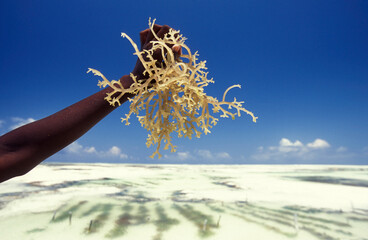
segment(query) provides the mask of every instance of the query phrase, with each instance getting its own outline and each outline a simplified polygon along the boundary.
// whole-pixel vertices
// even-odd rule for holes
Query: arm
[[[113,90],[109,87],[95,94],[80,101],[48,117],[31,123],[16,129],[0,137],[0,183],[13,177],[23,175],[32,169],[44,160],[62,149],[80,137],[107,115],[116,108],[110,105],[104,98],[108,92]],[[140,33],[141,43],[141,49],[150,49],[152,46],[151,41],[154,37],[150,30],[146,29]],[[144,68],[139,59],[132,73],[139,79],[145,79]],[[161,26],[156,24],[153,29],[160,38],[171,29],[167,25]],[[127,75],[121,78],[120,80],[124,88],[128,88],[134,81]],[[162,61],[161,53],[157,53],[155,57],[158,62]],[[129,95],[121,99],[121,103],[125,102]],[[175,49],[174,51],[180,54],[181,49]]]
[[[116,108],[110,105],[104,98],[108,92],[113,90],[110,88],[106,88],[50,116],[23,126],[12,131],[0,137],[0,182],[4,181],[15,176],[23,175],[47,158],[65,147],[80,137],[107,115]],[[125,88],[128,88],[133,81],[129,76],[123,76],[120,80]],[[125,102],[128,96],[125,96],[121,103]]]

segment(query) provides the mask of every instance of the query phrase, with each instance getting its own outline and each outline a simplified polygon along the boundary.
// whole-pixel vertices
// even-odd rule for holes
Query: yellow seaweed
[[[210,83],[214,83],[213,79],[207,79],[208,72],[205,65],[207,61],[198,61],[198,52],[192,53],[189,47],[184,43],[186,39],[176,30],[170,29],[163,39],[159,38],[153,30],[154,21],[149,20],[149,26],[155,38],[152,42],[152,48],[148,50],[139,51],[138,47],[130,37],[123,32],[121,36],[127,38],[133,46],[135,53],[144,66],[145,70],[144,74],[149,77],[145,81],[139,80],[132,73],[130,75],[134,82],[128,89],[125,89],[120,82],[114,80],[110,81],[101,73],[97,70],[89,68],[88,73],[90,71],[96,75],[101,77],[103,80],[98,82],[98,86],[103,87],[110,86],[113,90],[104,98],[112,105],[120,104],[119,100],[125,93],[130,93],[136,95],[132,98],[129,98],[130,103],[130,110],[121,121],[129,125],[130,116],[134,113],[143,127],[149,132],[146,144],[148,148],[152,145],[157,144],[156,151],[151,155],[152,159],[157,154],[160,159],[161,155],[159,152],[162,140],[164,141],[164,149],[166,150],[170,148],[172,153],[176,151],[176,146],[172,144],[172,139],[171,134],[176,131],[179,137],[187,137],[191,139],[193,135],[199,138],[202,130],[205,134],[210,133],[209,129],[217,123],[218,119],[210,114],[209,106],[212,106],[213,113],[221,113],[220,117],[230,117],[240,116],[242,111],[249,114],[255,123],[257,118],[253,113],[245,109],[242,105],[244,102],[237,101],[235,97],[233,101],[226,101],[225,98],[229,90],[240,85],[235,85],[231,86],[224,92],[222,101],[218,101],[215,97],[209,96],[204,92],[204,88]],[[181,46],[184,54],[178,58],[167,44]],[[163,63],[157,63],[152,54],[158,49],[162,51]]]

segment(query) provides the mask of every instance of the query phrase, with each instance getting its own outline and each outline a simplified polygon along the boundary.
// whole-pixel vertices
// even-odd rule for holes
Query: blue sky
[[[47,161],[171,163],[198,163],[305,164],[368,164],[368,1],[288,1],[138,1],[20,1],[0,1],[0,67],[1,77],[0,100],[0,135],[20,124],[43,118],[98,91],[97,78],[86,72],[89,67],[99,69],[108,79],[117,79],[131,71],[136,61],[131,44],[119,35],[124,31],[138,43],[140,31],[147,28],[149,17],[156,18],[158,24],[166,24],[181,31],[188,39],[186,43],[193,50],[199,50],[200,60],[207,60],[208,71],[216,82],[206,90],[209,95],[220,97],[226,88],[234,84],[241,84],[243,89],[233,89],[229,96],[245,101],[245,107],[255,113],[259,118],[257,123],[253,123],[250,117],[244,115],[236,120],[222,119],[209,135],[196,139],[174,139],[179,148],[176,154],[162,151],[165,156],[160,160],[147,158],[155,149],[145,147],[147,133],[135,119],[129,127],[120,123],[120,119],[127,111],[127,105],[121,107],[108,116],[89,132],[72,145],[52,157]]]

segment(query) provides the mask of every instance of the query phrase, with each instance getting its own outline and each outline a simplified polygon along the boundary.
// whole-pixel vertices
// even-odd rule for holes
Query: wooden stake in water
[[[294,228],[297,233],[299,232],[299,230],[298,217],[297,213],[294,213]]]
[[[220,223],[221,217],[221,215],[220,215],[217,222],[217,228],[218,228]]]
[[[201,230],[206,231],[207,225],[207,219],[205,219],[203,225],[203,229]]]
[[[54,221],[56,216],[57,211],[54,211],[54,213],[51,221]]]
[[[73,212],[69,211],[69,225],[71,225],[72,221],[72,213]]]
[[[91,232],[92,227],[93,223],[93,220],[91,220],[89,226],[88,232]]]

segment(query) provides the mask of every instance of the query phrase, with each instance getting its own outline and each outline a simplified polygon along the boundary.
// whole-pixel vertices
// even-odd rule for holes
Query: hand
[[[151,41],[155,39],[154,35],[152,33],[151,29],[147,29],[145,30],[140,32],[141,50],[149,50],[152,46],[152,45]],[[145,69],[140,60],[138,59],[134,69],[131,73],[136,76],[138,80],[149,78],[145,75],[142,73],[146,70]],[[169,26],[165,25],[161,26],[161,25],[154,24],[153,29],[156,34],[159,38],[163,38],[165,34],[169,32],[170,28]],[[154,59],[159,63],[163,62],[162,55],[159,49],[153,55]],[[176,56],[180,56],[181,54],[181,47],[179,46],[168,46],[171,47],[174,52],[175,57]]]

